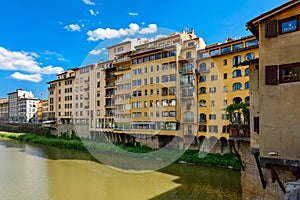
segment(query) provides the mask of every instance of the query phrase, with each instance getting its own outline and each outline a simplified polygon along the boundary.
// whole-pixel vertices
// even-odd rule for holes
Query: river
[[[178,164],[173,164],[158,171],[141,173],[136,173],[117,170],[102,164],[95,161],[91,155],[85,152],[42,145],[31,145],[12,140],[0,138],[0,199],[5,200],[114,200],[192,200],[196,199],[203,200],[208,199],[233,200],[242,198],[241,191],[240,172],[219,168]]]

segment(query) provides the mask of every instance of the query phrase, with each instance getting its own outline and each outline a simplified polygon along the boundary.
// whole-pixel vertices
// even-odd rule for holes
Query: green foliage
[[[227,117],[230,122],[231,126],[233,123],[233,114],[236,112],[242,113],[244,118],[244,124],[249,124],[250,114],[249,108],[249,104],[248,102],[246,103],[232,104],[227,106],[225,109],[226,113],[227,113]]]
[[[230,166],[237,169],[240,169],[240,165],[237,158],[235,154],[232,153],[228,154],[213,154],[201,152],[197,150],[187,150],[165,149],[160,149],[160,151],[157,151],[148,147],[139,145],[140,146],[135,146],[132,144],[126,144],[120,143],[116,144],[106,143],[97,143],[88,139],[84,139],[84,144],[73,132],[69,138],[68,134],[64,133],[57,137],[55,135],[47,134],[47,136],[42,136],[34,134],[26,133],[18,133],[0,132],[0,137],[4,137],[30,143],[42,144],[73,149],[83,150],[98,151],[96,152],[115,154],[124,155],[129,156],[128,152],[134,153],[136,154],[130,154],[130,156],[140,157],[144,157],[144,153],[148,153],[147,156],[148,159],[158,159],[164,161],[173,161],[176,159],[177,163],[181,161],[202,165],[226,167]],[[176,158],[179,153],[183,153],[179,159]]]

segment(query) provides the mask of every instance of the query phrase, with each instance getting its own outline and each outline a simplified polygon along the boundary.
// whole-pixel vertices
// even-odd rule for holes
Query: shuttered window
[[[259,133],[259,117],[254,117],[254,131],[257,133]]]
[[[269,20],[271,21],[266,21],[265,24],[265,36],[266,38],[275,37],[277,36],[277,20]]]
[[[278,66],[266,66],[265,69],[265,84],[268,85],[277,85],[278,83]]]

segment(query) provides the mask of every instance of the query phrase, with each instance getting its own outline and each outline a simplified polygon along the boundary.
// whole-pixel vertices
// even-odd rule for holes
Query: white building
[[[8,94],[9,108],[9,119],[10,121],[19,122],[29,122],[36,121],[37,119],[37,111],[38,99],[36,99],[31,91],[26,91],[22,89],[18,89],[14,92]]]

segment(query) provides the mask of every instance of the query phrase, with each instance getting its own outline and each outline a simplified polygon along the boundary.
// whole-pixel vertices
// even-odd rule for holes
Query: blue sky
[[[10,0],[0,2],[0,97],[7,97],[7,93],[14,91],[18,88],[32,91],[37,98],[47,99],[47,81],[56,79],[56,74],[63,70],[95,62],[106,57],[105,47],[128,37],[153,37],[159,34],[166,34],[173,31],[179,32],[184,29],[194,28],[197,35],[203,38],[207,44],[221,42],[228,37],[239,37],[251,34],[246,30],[245,23],[258,15],[286,2],[288,0],[248,0],[238,1],[234,0],[220,1],[212,1],[190,0],[185,2],[177,0],[169,1],[154,0],[150,1],[140,0],[124,0],[120,1],[104,0]]]

